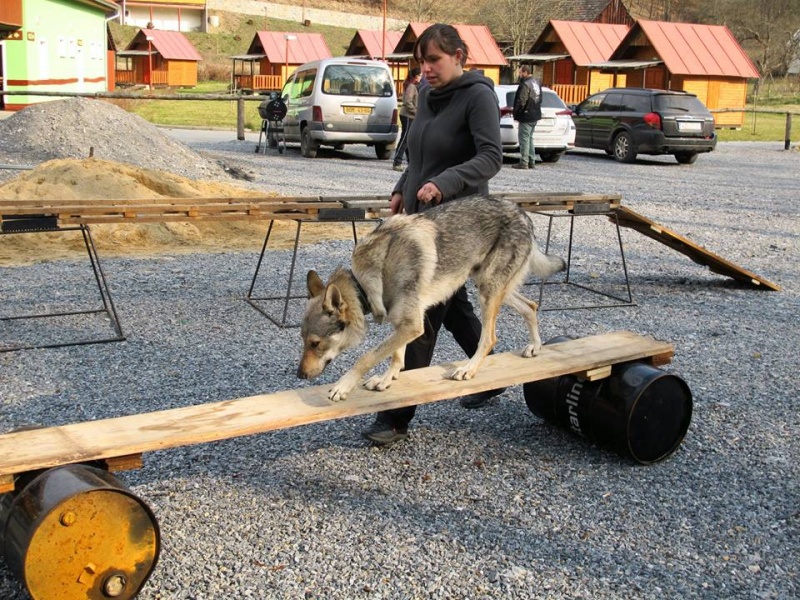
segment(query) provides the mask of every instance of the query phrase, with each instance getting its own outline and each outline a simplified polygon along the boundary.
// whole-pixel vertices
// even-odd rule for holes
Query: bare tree
[[[534,19],[539,9],[540,3],[535,0],[498,0],[485,4],[480,14],[492,31],[495,38],[509,42],[512,55],[521,54],[527,51],[534,40],[541,32]]]

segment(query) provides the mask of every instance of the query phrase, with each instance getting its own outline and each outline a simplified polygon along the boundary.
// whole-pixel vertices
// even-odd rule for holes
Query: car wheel
[[[539,152],[539,155],[543,162],[548,163],[555,163],[564,155],[564,151],[556,151],[552,152]]]
[[[388,143],[375,143],[375,150],[377,158],[381,160],[388,160],[391,156],[391,151],[389,147]]]
[[[319,148],[319,144],[312,139],[310,130],[306,126],[303,130],[301,134],[301,153],[303,157],[310,158],[315,158]]]
[[[675,157],[678,163],[683,164],[693,164],[697,159],[697,153],[689,152],[682,152],[680,153],[676,153]]]
[[[634,162],[636,158],[636,154],[633,148],[632,140],[630,134],[623,131],[618,134],[614,139],[613,146],[613,154],[615,159],[620,162],[626,163],[630,163]]]

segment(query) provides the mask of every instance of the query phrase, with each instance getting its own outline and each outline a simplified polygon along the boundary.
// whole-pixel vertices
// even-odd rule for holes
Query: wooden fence
[[[0,96],[33,96],[68,97],[82,97],[116,99],[157,100],[182,100],[237,101],[237,139],[244,140],[245,105],[245,101],[262,101],[264,97],[238,93],[232,94],[190,94],[168,95],[115,92],[111,93],[107,92],[88,93],[68,92],[20,91],[6,91],[0,90]],[[711,113],[736,112],[746,112],[758,114],[784,114],[786,120],[784,142],[784,149],[789,150],[791,142],[792,115],[800,116],[800,111],[770,110],[741,108],[713,109]],[[562,96],[566,103],[571,103]]]

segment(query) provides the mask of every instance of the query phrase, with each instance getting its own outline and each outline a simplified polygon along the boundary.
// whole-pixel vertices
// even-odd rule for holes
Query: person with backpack
[[[513,108],[513,117],[519,123],[518,132],[520,151],[520,161],[511,168],[520,169],[531,169],[535,167],[535,148],[533,136],[536,123],[541,117],[541,100],[542,96],[541,83],[532,76],[531,66],[522,64],[518,71],[520,81],[515,96]]]

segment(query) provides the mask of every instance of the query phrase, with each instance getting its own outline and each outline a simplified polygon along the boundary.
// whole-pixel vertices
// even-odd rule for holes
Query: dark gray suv
[[[592,95],[575,107],[573,118],[576,128],[576,147],[602,149],[619,161],[629,163],[635,161],[637,154],[673,154],[680,164],[691,164],[695,162],[697,154],[714,150],[717,142],[713,116],[696,96],[685,92],[640,88],[612,88]]]

